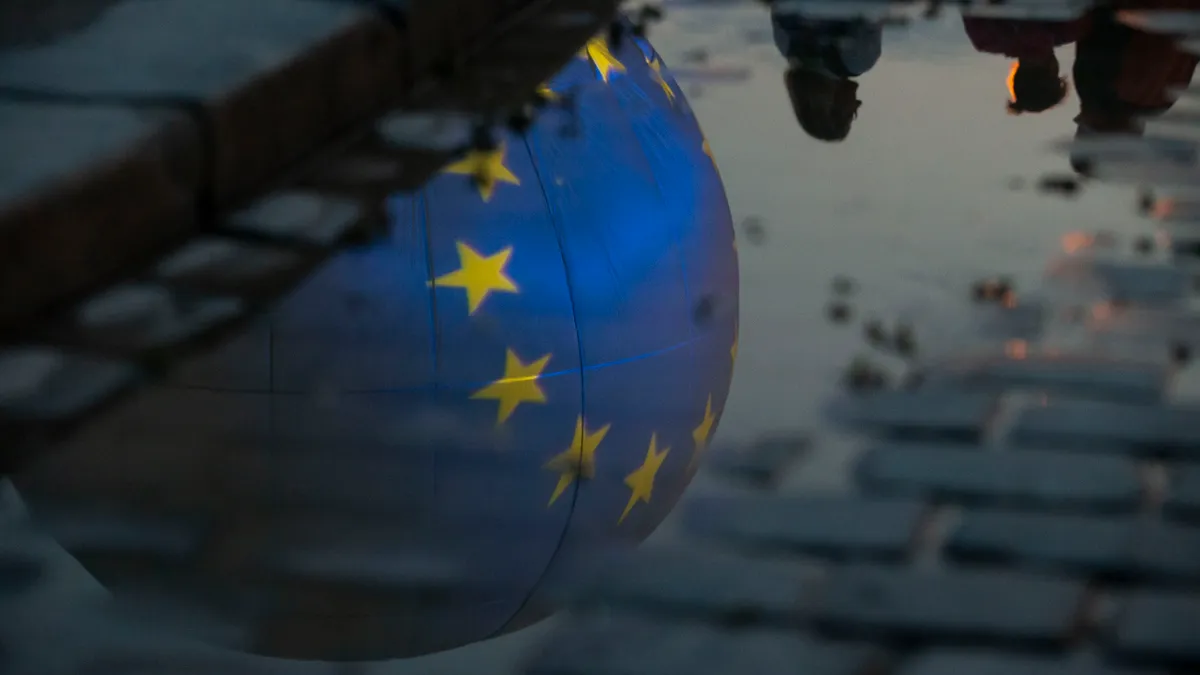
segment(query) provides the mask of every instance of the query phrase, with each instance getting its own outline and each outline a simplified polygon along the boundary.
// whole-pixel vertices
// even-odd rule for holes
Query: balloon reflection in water
[[[685,99],[652,47],[632,38],[615,47],[598,37],[543,90],[550,99],[573,97],[574,105],[548,105],[525,137],[511,134],[457,162],[420,192],[392,199],[390,236],[335,258],[241,338],[175,373],[169,385],[150,389],[21,477],[19,484],[34,512],[117,596],[144,608],[183,607],[195,635],[238,649],[292,658],[373,659],[426,653],[479,640],[535,622],[550,611],[545,587],[569,569],[619,544],[640,542],[662,521],[688,485],[723,408],[736,355],[738,271],[730,212],[711,152]]]

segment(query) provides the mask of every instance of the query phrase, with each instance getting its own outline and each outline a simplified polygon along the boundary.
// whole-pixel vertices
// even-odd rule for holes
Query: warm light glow
[[[1096,241],[1094,235],[1079,231],[1073,231],[1062,236],[1062,249],[1067,254],[1074,254],[1078,252],[1092,247]]]
[[[1174,201],[1167,198],[1159,198],[1154,201],[1150,210],[1150,216],[1156,219],[1164,219],[1172,215],[1174,208]]]
[[[1004,346],[1005,355],[1010,358],[1019,360],[1027,358],[1028,354],[1028,345],[1027,341],[1019,339],[1007,340]]]
[[[1092,319],[1096,321],[1104,321],[1112,318],[1114,314],[1114,307],[1109,303],[1105,302],[1103,303],[1099,303],[1093,306],[1091,311]]]
[[[1013,63],[1006,80],[1007,89],[1010,97],[1010,101],[1015,103],[1017,99],[1015,92],[1015,88],[1014,84],[1016,75],[1020,67],[1020,61],[1018,60]]]

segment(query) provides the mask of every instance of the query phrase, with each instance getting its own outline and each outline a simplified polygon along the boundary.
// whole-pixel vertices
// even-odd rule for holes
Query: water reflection
[[[1119,6],[1080,10],[1073,16],[1039,20],[975,15],[976,8],[963,8],[961,20],[965,34],[976,51],[1012,60],[1005,80],[1008,113],[1014,115],[1042,113],[1065,103],[1073,84],[1079,103],[1076,136],[1143,133],[1146,117],[1162,114],[1173,106],[1172,90],[1189,85],[1200,57],[1181,48],[1173,35],[1148,32],[1120,21],[1122,10],[1200,9],[1199,0],[1128,0]],[[776,46],[789,65],[783,78],[793,110],[802,129],[817,141],[836,142],[846,140],[861,107],[858,78],[874,68],[883,53],[883,20],[864,14],[834,18],[822,13],[809,13],[801,3],[773,3],[771,21]],[[1076,50],[1068,79],[1056,50],[1073,45]],[[1080,174],[1088,174],[1084,160],[1075,157],[1071,164]]]
[[[975,17],[964,15],[962,19],[965,31],[975,49],[983,53],[994,54],[1014,60],[1006,81],[1009,98],[1006,108],[1010,114],[1040,113],[1059,105],[1067,96],[1068,86],[1066,78],[1061,75],[1060,63],[1055,53],[1056,48],[1076,41],[1087,28],[1086,17],[1059,21],[1029,21],[998,18]]]
[[[1088,15],[1088,30],[1078,39],[1073,73],[1080,104],[1080,113],[1076,118],[1076,138],[1103,134],[1144,134],[1145,118],[1163,114],[1174,105],[1173,90],[1190,85],[1199,59],[1179,47],[1174,36],[1144,31],[1122,23],[1113,9],[1099,9]],[[1200,0],[1154,1],[1135,2],[1138,8],[1169,9],[1187,8],[1200,9]],[[1088,175],[1090,170],[1087,160],[1077,155],[1072,157],[1072,166],[1079,174]]]
[[[882,53],[882,28],[878,23],[862,19],[841,20],[811,17],[797,11],[773,8],[771,14],[775,43],[789,65],[784,78],[789,98],[800,126],[812,137],[826,142],[837,142],[846,139],[862,103],[857,96],[859,85],[854,78],[864,74],[876,65]]]

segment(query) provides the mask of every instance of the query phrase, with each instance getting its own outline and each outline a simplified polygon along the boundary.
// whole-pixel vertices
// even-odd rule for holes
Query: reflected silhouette
[[[1006,81],[1009,97],[1007,108],[1010,114],[1039,113],[1055,107],[1065,100],[1069,88],[1066,78],[1061,75],[1059,62],[1054,49],[1078,41],[1087,31],[1090,17],[1086,16],[1071,21],[1033,21],[972,17],[964,14],[963,19],[964,30],[976,50],[985,53],[1001,55],[1014,60]]]
[[[882,52],[882,26],[860,19],[850,20],[812,19],[791,11],[772,9],[771,17],[776,45],[788,62],[785,83],[797,120],[804,131],[816,139],[828,142],[839,142],[847,138],[861,103],[857,96],[858,84],[854,79],[874,67]]]
[[[1073,72],[1076,91],[1080,101],[1080,112],[1076,119],[1076,138],[1100,134],[1143,134],[1145,117],[1161,114],[1171,108],[1174,102],[1171,91],[1191,83],[1199,58],[1177,47],[1175,36],[1145,32],[1121,23],[1115,9],[1097,9],[1092,13],[1089,30],[1077,43]],[[1178,9],[1200,9],[1200,0],[1144,0],[1124,3],[1125,8],[1165,10]],[[1072,156],[1072,167],[1081,175],[1089,175],[1091,169],[1082,157]]]

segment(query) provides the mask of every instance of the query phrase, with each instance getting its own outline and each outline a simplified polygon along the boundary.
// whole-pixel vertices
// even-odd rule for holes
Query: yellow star
[[[675,100],[675,93],[669,84],[665,79],[662,73],[662,61],[657,58],[649,62],[652,71],[653,77],[663,90],[669,101],[673,103]],[[710,157],[712,152],[709,151]],[[707,140],[705,144],[707,147]]]
[[[571,445],[565,450],[548,461],[543,468],[559,473],[559,479],[547,506],[552,505],[577,478],[593,478],[595,473],[595,451],[606,435],[611,425],[606,425],[593,432],[586,431],[583,417],[579,415]]]
[[[702,146],[703,151],[715,164],[715,159],[710,145],[706,138],[704,138]]]
[[[431,284],[435,286],[463,288],[467,294],[469,314],[474,314],[492,291],[518,293],[518,287],[506,273],[505,269],[512,255],[512,247],[507,247],[490,256],[484,257],[462,241],[456,243],[457,250],[461,265],[459,269],[436,278]]]
[[[611,52],[605,38],[600,35],[589,40],[585,47],[581,49],[578,55],[582,58],[590,59],[604,82],[608,82],[611,73],[627,71]]]
[[[640,467],[625,478],[624,482],[631,490],[631,496],[618,522],[619,525],[629,514],[637,502],[650,503],[654,480],[659,469],[670,451],[669,447],[658,452],[656,433],[652,435],[644,462]]]
[[[694,467],[707,446],[714,422],[716,418],[712,413],[712,396],[710,394],[707,400],[703,419],[699,425],[693,429],[692,434],[694,442],[694,449],[692,458],[689,464],[689,469]]]
[[[547,354],[528,364],[522,363],[513,350],[508,348],[506,355],[505,369],[502,377],[470,395],[472,399],[490,399],[499,401],[497,424],[503,424],[514,412],[521,403],[546,403],[546,396],[537,381],[553,354]]]
[[[551,101],[557,100],[559,96],[548,84],[544,83],[538,86],[536,92],[546,100]]]
[[[494,194],[497,183],[502,182],[520,186],[520,181],[504,163],[506,150],[505,144],[501,143],[495,150],[473,150],[463,159],[453,163],[443,170],[447,173],[471,176],[478,181],[478,188],[483,201],[488,203]]]

